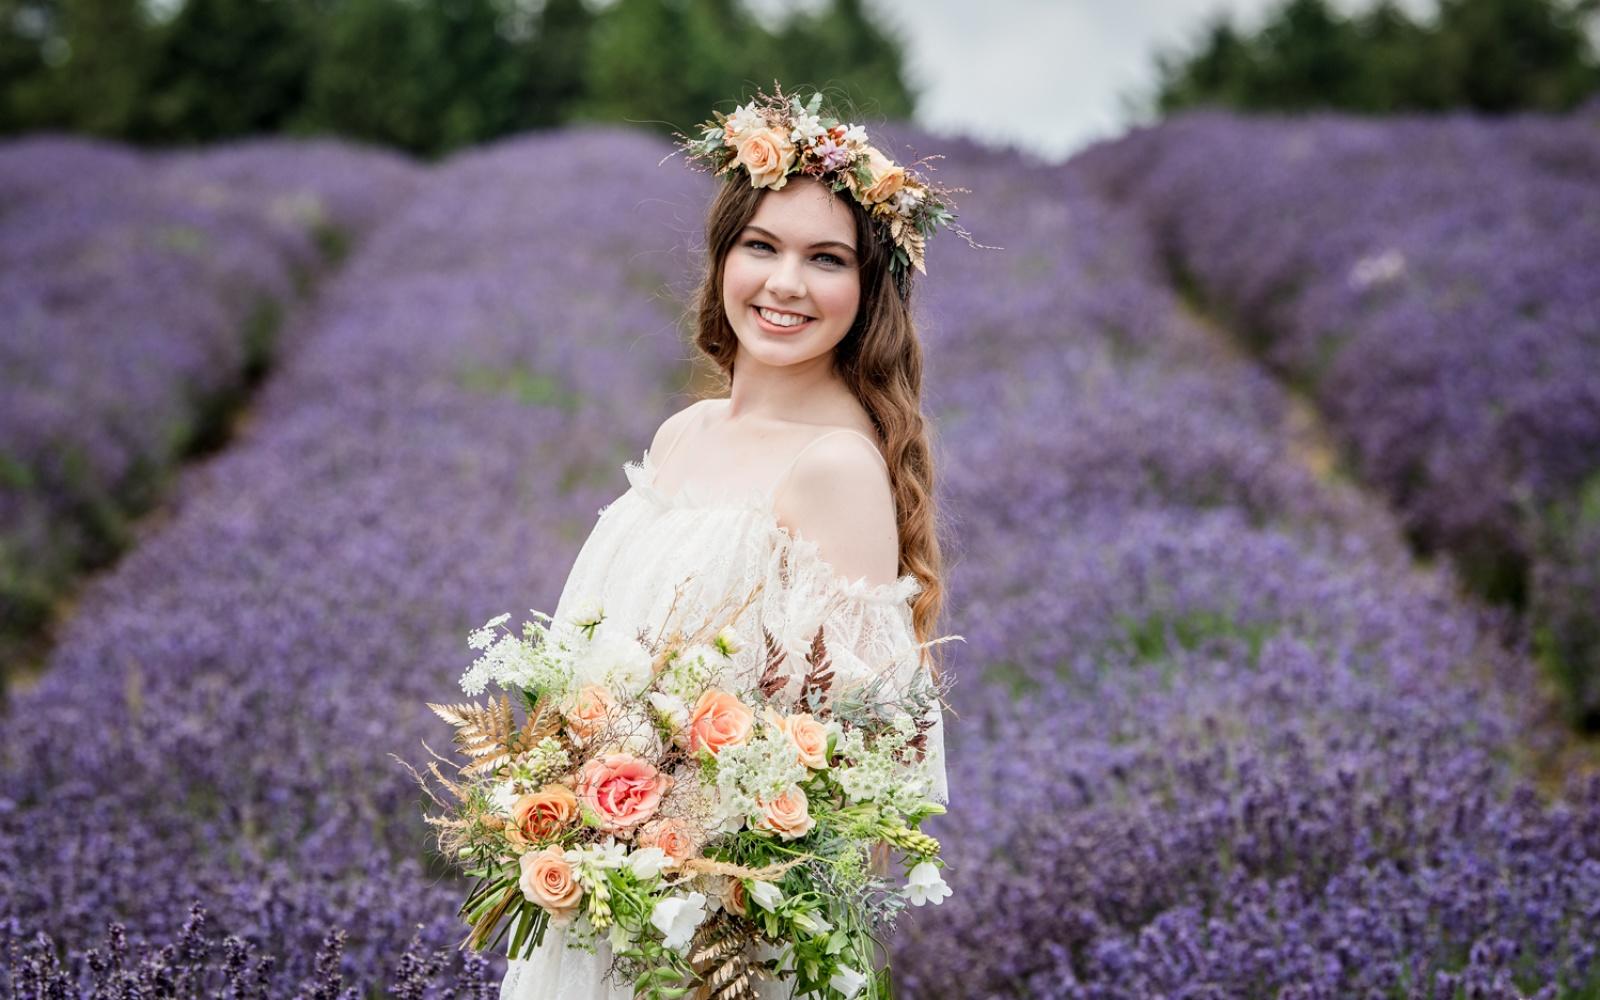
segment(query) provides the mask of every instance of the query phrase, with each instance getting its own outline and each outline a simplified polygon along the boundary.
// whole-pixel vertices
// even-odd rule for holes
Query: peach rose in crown
[[[619,752],[591,758],[579,771],[577,794],[583,805],[593,812],[602,831],[615,834],[624,833],[642,824],[653,816],[671,783],[671,778],[663,774],[653,765],[629,753]]]
[[[886,201],[898,193],[905,184],[907,176],[904,168],[894,163],[875,147],[868,146],[866,150],[869,158],[868,167],[873,182],[861,192],[863,201],[870,205]]]
[[[769,187],[776,191],[786,184],[786,174],[796,157],[795,147],[787,134],[780,130],[768,127],[748,131],[739,137],[736,149],[737,162],[748,170],[754,187]]]
[[[566,923],[575,917],[584,892],[565,856],[564,850],[553,844],[542,851],[525,853],[519,860],[521,872],[519,886],[525,897],[550,913],[553,923]]]
[[[521,797],[514,805],[512,813],[513,825],[508,831],[508,839],[518,846],[552,838],[578,818],[578,801],[572,790],[561,784],[549,784],[538,791]]]
[[[772,799],[757,798],[762,814],[755,824],[756,828],[777,834],[782,840],[792,840],[804,835],[816,824],[809,814],[809,804],[804,790],[795,785]]]
[[[579,689],[575,696],[571,710],[566,713],[569,729],[579,740],[587,741],[595,737],[609,725],[616,710],[615,702],[608,688],[598,684],[586,684]]]
[[[828,728],[809,713],[797,713],[785,716],[781,716],[768,706],[765,710],[766,720],[787,737],[796,752],[798,760],[809,769],[820,770],[827,768]]]
[[[715,755],[727,746],[742,745],[749,740],[754,721],[754,713],[730,693],[716,688],[706,690],[697,701],[690,714],[688,729],[690,751],[695,752],[703,748]]]
[[[635,841],[638,847],[657,847],[674,860],[680,863],[693,857],[698,847],[688,825],[683,819],[672,817],[653,820],[640,828]]]

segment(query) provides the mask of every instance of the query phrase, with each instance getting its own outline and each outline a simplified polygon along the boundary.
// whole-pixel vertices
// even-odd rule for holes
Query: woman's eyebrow
[[[811,244],[810,250],[829,246],[841,248],[855,254],[855,248],[847,243],[834,240],[827,240]],[[752,230],[763,235],[776,242],[782,242],[776,235],[761,227],[752,224],[746,226],[746,230]]]

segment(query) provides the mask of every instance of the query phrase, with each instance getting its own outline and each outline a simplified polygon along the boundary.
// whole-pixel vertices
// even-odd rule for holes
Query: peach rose
[[[897,194],[905,184],[906,174],[904,168],[894,163],[874,147],[867,147],[869,171],[873,179],[871,185],[861,192],[863,201],[870,205],[885,201]]]
[[[580,768],[577,793],[581,801],[598,817],[600,830],[609,833],[623,833],[652,818],[671,782],[671,778],[663,774],[653,765],[629,753],[617,752],[590,759]]]
[[[763,815],[755,823],[756,828],[779,834],[780,839],[791,840],[800,837],[810,830],[815,824],[808,811],[808,800],[803,790],[797,786],[793,786],[772,799],[757,799]]]
[[[552,845],[539,852],[523,854],[519,860],[521,871],[519,886],[525,897],[547,910],[554,921],[563,922],[574,918],[583,894],[582,886],[577,880],[562,848]]]
[[[551,784],[543,787],[540,791],[522,796],[515,804],[512,811],[513,825],[507,833],[515,843],[519,842],[523,844],[549,839],[573,822],[578,816],[578,802],[572,790],[561,784]]]
[[[798,760],[811,770],[821,770],[827,768],[827,755],[828,735],[827,727],[808,713],[797,713],[781,717],[769,707],[766,711],[767,721],[785,735],[796,750]]]
[[[770,127],[750,130],[739,137],[737,148],[737,162],[748,170],[754,187],[770,187],[774,190],[781,189],[786,182],[786,172],[796,159],[795,147],[786,133]]]
[[[573,707],[566,714],[570,730],[581,740],[587,741],[605,729],[610,722],[616,707],[609,689],[600,684],[586,684],[580,688],[575,697]]]
[[[688,730],[690,752],[705,748],[715,755],[726,746],[741,745],[749,740],[754,720],[754,713],[733,695],[720,689],[710,688],[701,695],[690,714]]]
[[[693,857],[698,847],[688,825],[684,820],[675,817],[654,820],[641,827],[635,841],[639,847],[657,847],[676,861],[681,862]]]
[[[721,897],[722,904],[729,911],[739,916],[747,916],[747,893],[742,879],[732,877],[728,878]]]

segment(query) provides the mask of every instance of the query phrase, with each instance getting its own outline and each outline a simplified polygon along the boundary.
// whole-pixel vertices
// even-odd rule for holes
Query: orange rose
[[[819,722],[809,713],[797,713],[781,717],[769,707],[766,711],[767,721],[785,735],[795,749],[799,761],[811,770],[821,770],[827,768],[827,754],[828,734],[826,726]]]
[[[590,759],[580,768],[577,793],[582,802],[598,817],[600,830],[609,833],[623,833],[645,822],[655,813],[672,780],[646,761],[626,752],[617,752]]]
[[[565,859],[565,853],[560,847],[552,845],[539,852],[523,854],[519,860],[521,871],[519,885],[525,897],[548,911],[555,922],[566,922],[575,916],[584,891],[577,880],[570,865]]]
[[[681,862],[694,856],[698,848],[688,824],[680,818],[665,818],[652,821],[641,827],[635,842],[640,847],[657,847],[676,861]]]
[[[573,706],[567,714],[569,728],[576,737],[583,741],[590,740],[609,725],[616,707],[609,689],[602,685],[588,684],[580,688],[575,697]]]
[[[512,816],[514,825],[511,829],[527,842],[536,842],[552,838],[578,817],[578,802],[572,790],[561,784],[551,784],[543,787],[540,791],[523,796],[514,804]]]
[[[733,695],[719,689],[712,688],[705,691],[698,700],[690,715],[689,726],[689,748],[691,752],[704,748],[715,754],[727,746],[744,744],[749,740],[754,720],[754,713]]]
[[[749,170],[753,187],[769,187],[776,191],[786,184],[786,172],[793,163],[796,155],[794,145],[786,133],[770,127],[750,130],[739,137],[737,148],[737,162]]]
[[[863,201],[868,204],[874,204],[888,200],[901,190],[907,180],[904,168],[894,163],[874,147],[868,146],[867,151],[869,157],[868,168],[873,179],[871,184],[861,193]]]
[[[810,830],[815,824],[808,811],[808,800],[803,790],[797,786],[793,786],[772,799],[756,799],[762,810],[762,815],[755,824],[756,828],[779,834],[780,839],[789,840],[796,839]]]

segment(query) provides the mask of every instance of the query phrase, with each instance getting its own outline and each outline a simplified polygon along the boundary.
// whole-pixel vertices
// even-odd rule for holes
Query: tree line
[[[687,129],[755,87],[825,87],[836,104],[876,117],[910,117],[913,98],[904,80],[902,45],[856,0],[831,0],[819,9],[795,12],[770,27],[738,0],[514,0],[188,0],[161,17],[143,0],[0,0],[0,134],[57,128],[147,145],[200,143],[259,133],[336,134],[404,149],[427,159],[517,131],[587,120],[627,121],[662,129]]]
[[[1431,16],[1414,20],[1392,0],[1384,0],[1348,17],[1325,0],[1286,0],[1271,11],[1257,31],[1246,33],[1235,26],[1230,14],[1211,18],[1190,50],[1158,53],[1154,109],[1163,114],[1204,103],[1245,110],[1292,111],[1325,108],[1378,114],[1468,108],[1494,114],[1524,109],[1567,111],[1600,88],[1600,63],[1596,57],[1594,36],[1600,0],[1440,0]]]

